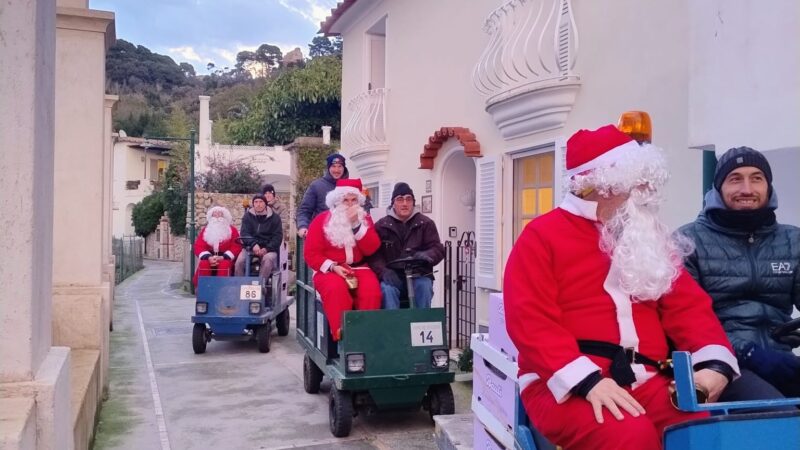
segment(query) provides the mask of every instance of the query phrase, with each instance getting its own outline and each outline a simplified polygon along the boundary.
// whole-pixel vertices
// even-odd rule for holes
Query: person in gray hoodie
[[[714,180],[714,187],[705,195],[705,206],[695,221],[680,228],[679,232],[693,240],[696,248],[685,262],[686,269],[713,299],[713,307],[731,342],[742,370],[742,376],[729,385],[720,397],[720,401],[750,400],[800,396],[800,359],[791,350],[800,344],[800,333],[781,338],[773,333],[776,328],[791,320],[793,307],[800,308],[800,227],[776,223],[777,196],[772,184],[772,169],[763,154],[748,147],[731,148],[719,158]]]
[[[302,239],[306,236],[309,224],[320,213],[329,209],[325,203],[326,195],[336,187],[336,181],[341,178],[349,178],[349,173],[345,164],[345,157],[338,153],[330,154],[326,159],[326,172],[324,176],[313,181],[309,186],[305,192],[301,203],[297,210],[296,217],[297,233]]]
[[[381,239],[381,248],[369,258],[368,263],[380,280],[384,309],[399,309],[401,295],[408,295],[404,271],[387,267],[387,263],[399,258],[412,257],[425,261],[421,269],[422,275],[414,278],[413,285],[416,308],[430,308],[433,294],[433,267],[443,259],[445,251],[435,224],[431,219],[420,213],[415,203],[414,193],[407,183],[400,182],[395,185],[391,196],[392,202],[387,211],[387,215],[375,223],[376,230]]]

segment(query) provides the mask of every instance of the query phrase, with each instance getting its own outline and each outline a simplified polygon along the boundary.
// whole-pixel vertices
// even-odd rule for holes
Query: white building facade
[[[464,232],[474,231],[477,245],[472,273],[476,301],[473,326],[485,325],[488,293],[501,290],[504,262],[525,223],[561,203],[565,142],[576,130],[616,123],[621,113],[634,109],[648,112],[653,122],[654,144],[665,149],[674,176],[666,189],[663,216],[674,227],[694,219],[702,205],[703,149],[721,153],[730,147],[746,145],[766,152],[773,164],[776,191],[785,193],[777,215],[782,222],[800,224],[800,204],[789,196],[800,187],[790,168],[800,168],[800,85],[792,78],[800,65],[800,5],[790,0],[771,2],[769,6],[753,1],[664,2],[650,1],[524,0],[424,1],[346,0],[339,5],[322,25],[323,33],[343,36],[342,145],[352,176],[360,176],[379,200],[379,211],[387,207],[394,182],[409,182],[419,203],[429,208],[443,238],[456,247]],[[463,280],[439,266],[434,304],[442,305],[445,280],[456,290]]]

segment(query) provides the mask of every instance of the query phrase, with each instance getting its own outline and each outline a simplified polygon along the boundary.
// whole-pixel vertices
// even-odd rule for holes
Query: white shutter
[[[555,138],[554,147],[554,200],[553,198],[554,208],[558,206],[568,191],[568,187],[566,181],[566,138],[562,137]]]
[[[478,159],[476,186],[476,231],[477,249],[475,270],[476,282],[477,287],[501,291],[501,276],[500,269],[501,241],[502,169],[502,155],[491,155]]]
[[[391,203],[391,194],[393,190],[395,184],[395,180],[387,180],[379,182],[379,194],[378,192],[379,200],[379,207],[383,210],[389,207]]]

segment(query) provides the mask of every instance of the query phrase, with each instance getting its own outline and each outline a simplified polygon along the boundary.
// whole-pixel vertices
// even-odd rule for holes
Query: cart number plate
[[[410,324],[412,346],[439,346],[443,345],[442,322],[417,322]]]
[[[260,286],[256,285],[240,285],[240,300],[251,301],[256,301],[261,299],[261,290]]]

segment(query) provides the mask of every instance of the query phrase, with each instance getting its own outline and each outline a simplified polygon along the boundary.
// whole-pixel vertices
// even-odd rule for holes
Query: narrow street
[[[144,449],[151,450],[215,448],[230,449],[273,449],[296,448],[344,449],[436,449],[433,437],[434,429],[426,411],[355,417],[352,434],[347,438],[337,439],[330,434],[328,423],[328,382],[324,380],[320,394],[314,395],[305,393],[302,386],[302,349],[295,340],[294,314],[292,310],[292,329],[287,337],[273,336],[271,352],[264,354],[258,352],[253,342],[210,342],[206,354],[194,355],[191,344],[193,297],[180,290],[181,263],[145,260],[145,268],[117,286],[114,310],[114,330],[111,334],[110,381],[108,400],[102,405],[95,443],[95,449]],[[469,411],[470,382],[455,382],[456,413]]]

